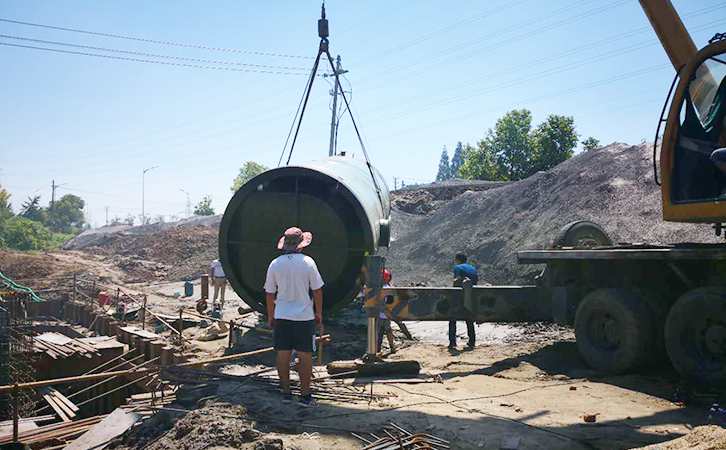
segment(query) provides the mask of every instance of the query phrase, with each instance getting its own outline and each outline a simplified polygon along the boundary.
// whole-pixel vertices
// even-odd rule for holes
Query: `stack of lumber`
[[[53,388],[47,387],[42,391],[42,396],[63,422],[69,422],[75,419],[79,410],[79,408],[71,401]]]
[[[35,449],[39,449],[52,445],[54,446],[66,444],[71,440],[76,439],[90,429],[96,424],[102,421],[107,416],[97,416],[73,422],[64,422],[56,423],[40,427],[36,429],[19,432],[19,442],[30,445]],[[0,436],[0,445],[9,443],[13,441],[12,434]]]
[[[62,334],[53,332],[49,332],[38,335],[34,338],[33,343],[36,351],[43,352],[54,359],[70,357],[76,355],[84,356],[90,358],[100,354],[97,348],[82,339],[76,339],[70,338]]]
[[[140,407],[148,407],[152,406],[159,407],[173,403],[176,399],[176,389],[170,389],[168,390],[160,390],[146,393],[136,394],[126,399],[126,404],[119,407],[123,409],[132,409]]]
[[[20,418],[18,422],[18,427],[20,432],[28,431],[37,429],[42,422],[54,422],[56,419],[55,415],[50,414],[50,415],[39,416],[27,418]],[[12,436],[13,430],[13,421],[11,420],[0,422],[0,439]]]

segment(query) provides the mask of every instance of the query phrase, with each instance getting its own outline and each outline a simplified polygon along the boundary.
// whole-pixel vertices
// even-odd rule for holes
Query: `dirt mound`
[[[83,249],[94,246],[102,246],[114,242],[118,237],[132,236],[136,236],[153,233],[180,227],[187,227],[206,226],[218,229],[221,221],[222,215],[214,216],[196,216],[175,222],[149,224],[140,226],[118,225],[105,226],[88,230],[68,241],[63,247],[64,250],[76,250]]]
[[[253,429],[247,417],[246,408],[240,405],[214,403],[198,409],[190,411],[181,418],[175,421],[173,416],[179,415],[165,412],[158,413],[152,419],[145,422],[111,444],[110,448],[115,450],[143,448],[150,450],[176,449],[181,450],[201,450],[211,448],[232,448],[251,449],[256,448],[253,443],[261,437],[262,433]]]
[[[644,447],[640,447],[634,450],[701,450],[726,449],[726,430],[716,425],[710,425],[708,426],[702,426],[694,428],[690,434],[671,441],[655,444]]]
[[[86,248],[88,252],[107,256],[110,262],[122,269],[128,276],[127,282],[163,280],[183,280],[185,276],[198,277],[218,255],[218,232],[216,228],[202,225],[193,226],[175,227],[144,234],[128,236],[117,236],[104,245]]]
[[[88,269],[80,263],[74,263],[60,258],[56,255],[45,252],[37,251],[20,251],[5,249],[0,249],[0,271],[6,276],[21,283],[25,282],[35,285],[44,279],[48,279],[85,273]]]
[[[502,182],[454,179],[440,182],[423,185],[410,186],[403,189],[391,192],[391,203],[393,207],[401,211],[413,214],[431,215],[439,208],[456,197],[469,190],[479,191],[491,189],[511,184],[510,182]]]
[[[546,172],[540,172],[524,180],[505,186],[481,192],[467,191],[441,207],[431,216],[425,218],[395,211],[393,215],[393,243],[389,252],[387,266],[394,271],[394,284],[401,285],[422,281],[432,285],[450,285],[452,277],[453,255],[458,251],[465,251],[480,271],[480,280],[496,284],[529,284],[541,269],[535,266],[518,266],[515,253],[519,250],[549,248],[559,229],[573,220],[591,220],[601,225],[610,235],[614,242],[639,242],[662,243],[689,242],[721,242],[707,225],[669,223],[662,220],[660,189],[653,181],[652,144],[632,146],[616,142],[610,146],[580,154]]]

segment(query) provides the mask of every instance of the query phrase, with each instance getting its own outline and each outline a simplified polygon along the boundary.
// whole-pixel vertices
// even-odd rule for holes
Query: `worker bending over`
[[[470,264],[467,263],[467,256],[462,252],[455,254],[454,277],[455,281],[462,281],[466,278],[470,279],[475,286],[478,282],[478,274],[476,268]],[[467,349],[472,350],[475,346],[475,336],[474,319],[467,319],[466,321],[469,341],[468,342]],[[449,321],[449,350],[456,350],[456,320]]]
[[[312,233],[303,231],[299,228],[293,227],[286,230],[284,235],[279,241],[277,247],[283,253],[272,261],[268,267],[265,284],[266,298],[269,324],[274,330],[274,347],[277,353],[276,367],[282,384],[283,403],[290,403],[292,399],[290,384],[290,364],[292,349],[296,350],[299,359],[298,372],[300,377],[301,389],[300,406],[318,406],[310,393],[310,385],[312,374],[312,355],[315,336],[315,324],[322,324],[322,288],[324,284],[315,262],[312,258],[301,253],[302,249],[308,246],[312,241]]]

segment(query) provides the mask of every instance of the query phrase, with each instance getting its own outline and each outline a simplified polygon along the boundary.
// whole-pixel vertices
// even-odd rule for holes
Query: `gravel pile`
[[[486,190],[508,185],[511,182],[502,182],[454,179],[422,185],[408,186],[402,189],[391,192],[391,203],[393,207],[401,211],[413,214],[422,214],[431,215],[439,208],[445,204],[468,190],[476,190],[474,191]]]
[[[652,157],[652,143],[633,146],[615,142],[609,146],[580,154],[546,172],[540,172],[527,179],[505,186],[480,192],[467,191],[441,207],[431,216],[418,216],[394,210],[392,225],[394,241],[388,253],[387,267],[393,271],[394,285],[407,285],[413,282],[425,282],[431,285],[450,285],[452,278],[453,255],[458,251],[465,251],[480,273],[480,281],[499,285],[514,284],[530,284],[541,268],[534,266],[518,266],[515,253],[519,250],[549,248],[559,229],[573,220],[592,220],[604,228],[615,242],[675,243],[680,242],[722,242],[708,225],[670,223],[662,221],[660,189],[653,180]]]

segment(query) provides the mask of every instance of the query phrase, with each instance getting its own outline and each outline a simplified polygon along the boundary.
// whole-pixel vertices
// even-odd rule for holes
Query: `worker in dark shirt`
[[[463,253],[459,252],[455,256],[454,277],[455,281],[462,281],[466,278],[470,279],[474,285],[478,284],[478,274],[476,268],[470,264],[467,263],[467,256]],[[467,349],[472,350],[475,346],[475,335],[474,320],[466,320],[468,335],[469,339]],[[456,350],[456,321],[453,320],[449,322],[449,350]]]

